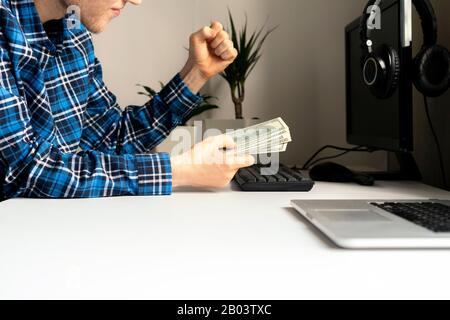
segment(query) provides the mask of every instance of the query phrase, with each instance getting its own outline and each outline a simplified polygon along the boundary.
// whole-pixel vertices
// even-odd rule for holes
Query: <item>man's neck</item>
[[[63,0],[34,0],[34,1],[42,23],[45,23],[51,20],[62,19],[65,15],[67,10],[67,6]]]

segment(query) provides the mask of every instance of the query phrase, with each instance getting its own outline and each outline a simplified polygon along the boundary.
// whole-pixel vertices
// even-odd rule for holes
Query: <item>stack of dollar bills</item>
[[[228,150],[227,152],[232,152],[240,155],[247,154],[253,155],[278,153],[286,151],[288,143],[292,141],[292,140],[289,128],[281,118],[277,118],[260,124],[227,133],[228,136],[232,137],[236,144],[236,148]]]

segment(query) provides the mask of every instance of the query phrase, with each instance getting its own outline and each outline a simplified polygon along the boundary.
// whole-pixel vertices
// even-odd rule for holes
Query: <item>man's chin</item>
[[[94,34],[98,34],[101,33],[105,31],[107,26],[107,23],[93,23],[95,24],[88,23],[84,23],[86,28],[88,29],[88,31]]]

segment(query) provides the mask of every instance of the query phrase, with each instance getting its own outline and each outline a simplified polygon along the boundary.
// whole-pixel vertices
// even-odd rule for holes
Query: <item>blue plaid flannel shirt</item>
[[[69,17],[42,25],[33,0],[0,0],[0,182],[4,197],[75,198],[132,195],[166,195],[172,193],[172,176],[169,154],[148,154],[152,149],[168,136],[172,129],[183,122],[202,100],[198,95],[193,94],[178,75],[153,99],[144,106],[131,106],[122,111],[115,97],[103,83],[101,66],[95,55],[91,36],[84,26],[75,30],[68,26]]]

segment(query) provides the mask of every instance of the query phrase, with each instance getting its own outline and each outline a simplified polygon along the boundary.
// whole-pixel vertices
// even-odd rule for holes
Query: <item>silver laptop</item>
[[[450,248],[450,201],[433,200],[425,201],[421,200],[417,201],[406,200],[398,201],[350,200],[292,200],[291,205],[302,215],[329,238],[339,247],[351,249],[414,248]]]

